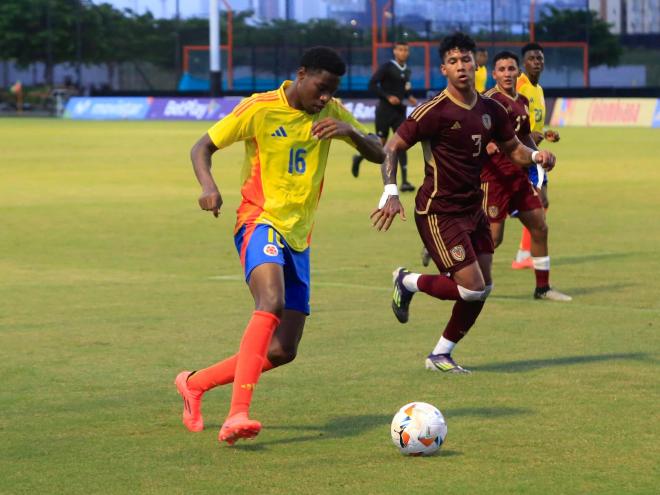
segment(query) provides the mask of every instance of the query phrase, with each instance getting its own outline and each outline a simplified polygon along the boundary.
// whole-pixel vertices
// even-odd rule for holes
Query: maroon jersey
[[[480,176],[482,168],[488,159],[485,149],[487,143],[492,140],[503,142],[514,138],[514,132],[505,108],[494,100],[478,94],[472,107],[461,102],[444,90],[441,94],[417,108],[397,130],[397,134],[409,145],[421,142],[425,163],[425,177],[416,197],[416,211],[420,214],[438,213],[459,214],[471,213],[481,208],[482,194]]]
[[[498,86],[496,86],[484,94],[500,103],[506,108],[510,121],[518,138],[519,139],[531,133],[529,118],[529,103],[527,98],[519,93],[515,98],[502,91]],[[507,155],[501,152],[491,156],[484,167],[482,174],[482,181],[486,182],[504,176],[511,176],[518,175],[527,177],[527,170],[517,166],[511,162]]]

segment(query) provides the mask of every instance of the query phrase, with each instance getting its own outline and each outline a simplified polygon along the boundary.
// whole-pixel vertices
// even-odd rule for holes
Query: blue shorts
[[[252,270],[263,263],[276,263],[283,267],[285,286],[285,309],[295,310],[310,315],[310,264],[309,247],[300,253],[290,248],[283,237],[271,225],[261,224],[248,224],[242,226],[234,237],[236,247],[244,270],[246,282],[249,282]]]
[[[530,181],[534,187],[539,188],[543,185],[546,185],[548,181],[547,176],[547,172],[543,171],[539,165],[533,164],[528,167],[528,177]],[[539,173],[539,169],[540,167],[543,175],[542,181],[540,180]]]

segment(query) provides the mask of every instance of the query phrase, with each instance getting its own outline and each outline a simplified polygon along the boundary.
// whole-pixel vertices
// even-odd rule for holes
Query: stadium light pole
[[[76,79],[77,77],[76,85],[79,91],[82,91],[82,18],[81,20],[82,12],[82,0],[76,0]]]
[[[530,16],[529,23],[530,21],[529,32],[529,41],[534,43],[535,39],[535,0],[530,0]]]
[[[220,51],[220,26],[219,5],[218,0],[209,0],[209,42],[210,64],[210,93],[212,97],[220,96],[222,92],[222,81]]]

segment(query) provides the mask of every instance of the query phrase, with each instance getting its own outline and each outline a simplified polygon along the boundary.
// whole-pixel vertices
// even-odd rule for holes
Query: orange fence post
[[[231,6],[227,0],[222,0],[225,7],[227,11],[227,83],[228,89],[233,89],[233,20],[233,12]]]
[[[392,4],[392,0],[388,0],[388,2],[384,5],[381,18],[381,43],[386,43],[387,41],[387,25],[386,18],[388,10]]]

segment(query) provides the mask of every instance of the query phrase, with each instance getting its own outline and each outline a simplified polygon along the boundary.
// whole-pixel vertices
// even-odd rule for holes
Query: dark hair
[[[456,48],[462,51],[465,50],[475,53],[476,45],[472,38],[461,32],[457,32],[452,35],[446,37],[441,41],[439,49],[440,58],[444,60],[444,55],[451,50]]]
[[[521,56],[522,54],[523,58],[528,51],[537,50],[541,51],[543,54],[543,49],[541,45],[535,42],[530,42],[522,47],[521,52]]]
[[[405,40],[398,40],[394,42],[394,46],[400,45],[407,46],[408,46],[408,42]]]
[[[493,66],[498,60],[509,59],[513,59],[515,60],[517,65],[519,66],[520,65],[519,61],[519,57],[514,53],[510,51],[505,50],[498,53],[494,56],[493,61]]]
[[[300,66],[303,67],[309,71],[316,71],[325,70],[338,76],[343,76],[346,71],[346,66],[340,55],[333,49],[324,46],[315,46],[305,51],[300,62]]]

